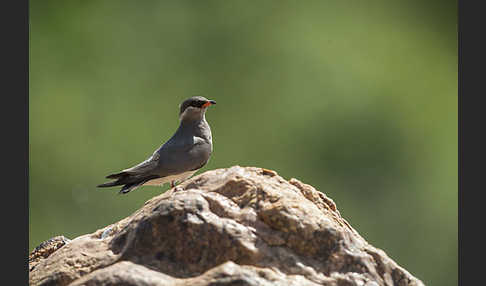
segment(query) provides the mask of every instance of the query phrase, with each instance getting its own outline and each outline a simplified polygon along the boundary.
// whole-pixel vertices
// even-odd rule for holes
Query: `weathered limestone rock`
[[[56,249],[47,256],[37,256],[36,260],[29,263],[31,285],[238,285],[361,285],[365,286],[382,285],[423,285],[423,283],[395,263],[382,251],[370,245],[342,218],[333,201],[311,186],[294,179],[287,181],[273,171],[259,168],[235,166],[227,169],[219,169],[205,172],[146,202],[142,208],[128,217],[93,233],[81,236]]]

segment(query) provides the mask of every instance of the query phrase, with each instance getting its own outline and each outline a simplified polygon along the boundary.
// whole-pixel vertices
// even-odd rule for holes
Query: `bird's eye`
[[[199,100],[195,102],[193,106],[196,107],[201,108],[204,103],[204,102]]]

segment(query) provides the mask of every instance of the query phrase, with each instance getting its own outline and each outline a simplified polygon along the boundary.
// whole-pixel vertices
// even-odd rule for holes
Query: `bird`
[[[106,176],[107,179],[114,179],[116,180],[98,185],[97,187],[101,188],[124,185],[118,193],[125,194],[143,185],[161,186],[170,182],[172,189],[178,183],[190,178],[193,174],[206,165],[213,151],[212,136],[210,127],[204,116],[209,106],[217,104],[214,100],[210,100],[202,96],[192,96],[182,102],[179,106],[179,126],[171,138],[153,152],[153,154],[144,161],[130,168]]]

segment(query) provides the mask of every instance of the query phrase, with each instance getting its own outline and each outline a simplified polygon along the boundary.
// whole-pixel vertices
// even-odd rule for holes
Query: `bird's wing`
[[[130,168],[125,169],[120,173],[127,173],[131,175],[152,174],[157,168],[159,162],[160,156],[158,152],[154,152],[153,155],[144,161]]]
[[[163,171],[165,171],[167,163],[172,163],[168,156],[177,158],[181,156],[179,155],[188,151],[193,145],[192,143],[188,142],[181,142],[175,143],[175,140],[169,140],[152,154],[149,158],[142,162],[130,168],[124,169],[120,173],[128,174],[133,176],[154,174],[159,175],[166,175],[160,173],[167,173]],[[160,158],[162,152],[164,157],[162,161]]]
[[[149,177],[162,177],[200,168],[206,163],[210,153],[210,146],[202,138],[194,137],[189,140],[170,140],[163,145],[153,153],[153,155],[146,160],[130,168],[125,169],[118,173],[108,175],[107,178],[113,179],[118,178],[143,179]]]
[[[170,175],[197,169],[201,167],[207,161],[207,157],[209,157],[211,145],[200,137],[191,136],[184,140],[170,141],[165,144],[156,152],[160,154],[160,159],[157,166],[159,174]]]

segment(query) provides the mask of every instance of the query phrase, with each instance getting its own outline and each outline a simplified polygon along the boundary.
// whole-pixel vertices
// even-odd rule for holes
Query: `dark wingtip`
[[[105,178],[109,179],[113,179],[121,177],[126,174],[124,173],[126,172],[119,172],[121,173],[117,173],[111,174],[105,177]]]
[[[113,182],[109,182],[97,185],[96,187],[100,188],[107,187],[111,187],[116,185],[116,182],[112,181]]]

